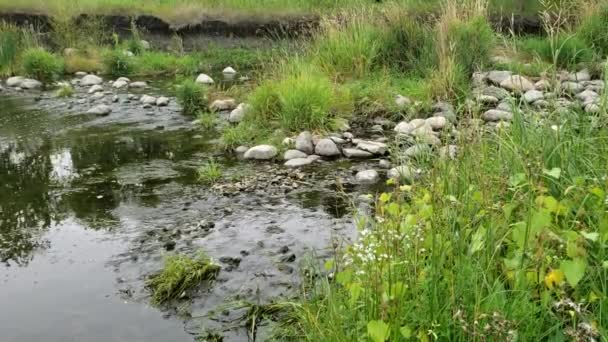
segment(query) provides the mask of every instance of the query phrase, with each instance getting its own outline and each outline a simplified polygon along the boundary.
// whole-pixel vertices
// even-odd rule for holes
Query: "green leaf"
[[[404,326],[400,328],[400,332],[403,337],[407,339],[411,338],[412,334],[412,330],[408,326]]]
[[[324,264],[324,266],[325,270],[329,271],[333,269],[334,267],[334,260],[327,260]]]
[[[561,262],[560,269],[564,272],[567,281],[572,287],[576,287],[576,286],[583,277],[585,272],[586,266],[587,266],[585,260],[578,258],[580,259],[569,260],[565,260]]]
[[[391,195],[387,193],[382,193],[379,198],[379,201],[385,203],[389,201],[391,197]]]
[[[595,242],[597,241],[599,237],[599,233],[595,232],[589,232],[591,233],[584,232],[580,232],[585,238],[593,242]]]
[[[471,243],[470,250],[471,254],[473,254],[482,249],[485,246],[486,228],[484,227],[480,227],[473,235]]]
[[[353,306],[357,301],[363,289],[362,288],[360,283],[354,283],[349,286],[350,296],[350,305]]]
[[[387,340],[389,336],[390,332],[389,326],[385,322],[378,320],[368,322],[367,327],[368,336],[375,342],[383,342]]]
[[[561,171],[563,171],[559,168],[552,168],[551,170],[543,169],[543,174],[550,177],[557,179],[559,179],[561,175]]]
[[[512,187],[516,187],[521,185],[525,183],[526,181],[526,175],[523,173],[519,173],[510,177],[509,181],[509,185]]]

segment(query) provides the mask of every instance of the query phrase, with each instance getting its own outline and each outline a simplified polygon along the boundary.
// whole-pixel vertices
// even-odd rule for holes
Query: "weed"
[[[203,281],[214,280],[221,268],[216,265],[207,257],[201,251],[194,259],[183,255],[172,255],[167,257],[162,271],[154,275],[148,280],[147,285],[152,291],[152,302],[158,306],[168,301],[180,298],[201,284]]]
[[[64,60],[65,68],[66,73],[74,73],[80,71],[91,73],[98,73],[104,71],[104,62],[102,58],[101,53],[97,49],[91,48],[83,50],[78,50],[74,53],[64,56]]]
[[[220,165],[215,161],[212,157],[206,164],[198,169],[198,180],[206,184],[212,184],[218,182],[222,177],[222,173]]]
[[[202,127],[206,130],[210,130],[214,128],[215,127],[217,122],[217,118],[215,114],[214,113],[204,112],[199,112],[197,119]]]
[[[62,84],[59,88],[56,93],[57,97],[63,97],[61,98],[69,97],[73,96],[74,92],[74,89],[68,84]]]
[[[127,76],[133,73],[134,69],[134,64],[133,57],[129,56],[125,51],[117,50],[112,50],[106,52],[103,57],[103,63],[106,69],[107,73],[115,77],[122,77]]]
[[[519,43],[522,50],[529,53],[538,55],[543,61],[554,64],[558,67],[571,68],[581,63],[589,63],[594,60],[593,51],[585,42],[576,36],[570,35],[564,33],[557,37],[554,44],[549,40],[545,38],[530,38],[522,39]]]
[[[260,127],[247,119],[236,126],[225,129],[222,133],[221,139],[223,148],[230,150],[242,145],[249,146],[255,142],[263,139],[270,135],[268,128]]]
[[[189,80],[184,81],[177,87],[176,96],[179,102],[182,106],[185,114],[193,115],[199,111],[203,111],[206,110],[208,104],[207,93],[206,87],[193,81]]]
[[[41,48],[35,48],[33,49],[29,49],[24,52],[22,58],[22,67],[24,72],[27,76],[32,77],[44,83],[50,83],[63,74],[63,64],[61,59],[47,51]]]

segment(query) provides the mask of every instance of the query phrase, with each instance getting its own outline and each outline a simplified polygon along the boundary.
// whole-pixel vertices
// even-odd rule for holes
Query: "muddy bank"
[[[141,30],[150,34],[171,36],[175,34],[185,37],[200,35],[223,37],[258,37],[281,38],[293,38],[312,33],[320,24],[320,17],[313,15],[291,16],[268,18],[254,16],[233,18],[218,16],[205,15],[197,20],[189,22],[175,23],[168,22],[156,16],[148,15],[131,16],[127,15],[101,15],[81,14],[75,19],[76,24],[94,19],[101,22],[109,29],[122,34],[129,34],[133,23]],[[541,18],[534,16],[508,15],[492,15],[490,20],[496,31],[503,32],[513,32],[517,34],[539,34],[543,32]],[[52,30],[52,16],[41,14],[17,12],[0,13],[0,19],[20,26],[31,26],[42,32],[48,32]],[[420,20],[426,20],[425,17],[431,17],[435,14],[420,15]]]

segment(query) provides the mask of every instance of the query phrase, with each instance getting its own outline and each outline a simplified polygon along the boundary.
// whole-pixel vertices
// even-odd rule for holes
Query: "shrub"
[[[608,5],[601,6],[598,6],[596,12],[583,19],[583,20],[577,30],[577,36],[579,37],[595,50],[602,57],[606,57],[608,54],[608,30],[606,29],[608,26]]]
[[[127,76],[133,73],[134,69],[134,64],[133,57],[129,56],[126,51],[114,50],[105,53],[103,60],[104,65],[107,73],[113,76],[118,77],[123,76]]]
[[[208,104],[207,94],[205,86],[199,84],[194,81],[190,80],[186,80],[180,84],[177,88],[176,96],[179,102],[182,106],[185,114],[193,115],[198,111],[204,111]]]
[[[275,122],[282,128],[295,131],[308,129],[310,130],[326,128],[330,125],[333,118],[344,115],[352,109],[352,102],[348,92],[337,88],[327,77],[310,67],[303,67],[303,69],[295,71],[282,79],[269,81],[255,90],[251,96],[249,102],[252,106],[251,117],[258,122]]]
[[[553,43],[548,38],[528,38],[521,41],[520,46],[524,52],[537,55],[543,60],[550,63],[555,63],[557,67],[569,68],[581,63],[587,63],[592,62],[594,58],[592,50],[585,42],[576,36],[564,34],[561,34],[554,39]]]
[[[157,305],[162,304],[170,300],[179,298],[185,292],[192,290],[206,280],[214,280],[220,270],[220,267],[212,263],[203,253],[199,253],[195,259],[186,256],[178,255],[174,255],[167,257],[163,270],[157,274],[153,275],[147,283],[148,287],[152,290],[152,302]]]
[[[28,76],[36,79],[44,83],[48,83],[53,81],[63,73],[63,64],[60,58],[40,48],[35,48],[33,49],[29,49],[24,52],[22,58],[22,65],[24,73]]]

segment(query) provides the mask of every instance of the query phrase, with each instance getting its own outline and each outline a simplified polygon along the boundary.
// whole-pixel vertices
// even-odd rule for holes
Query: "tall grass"
[[[0,75],[10,75],[17,71],[20,66],[18,62],[19,58],[18,58],[25,49],[38,47],[40,45],[37,39],[35,32],[31,29],[27,28],[23,29],[7,23],[0,21]]]

